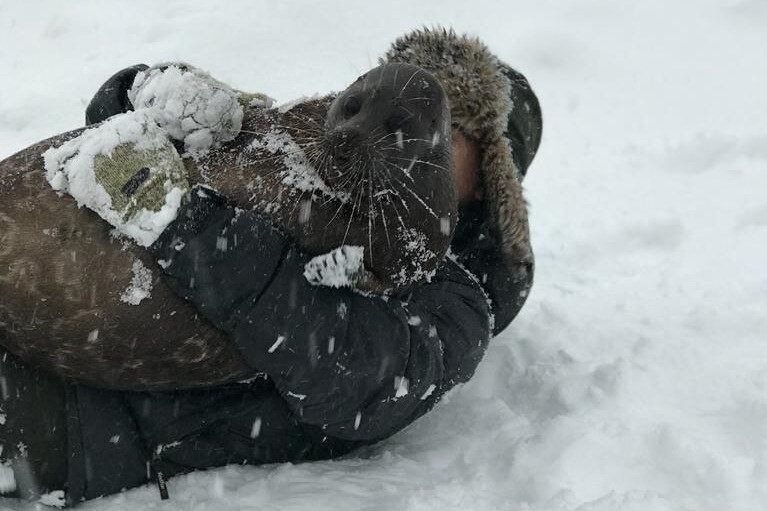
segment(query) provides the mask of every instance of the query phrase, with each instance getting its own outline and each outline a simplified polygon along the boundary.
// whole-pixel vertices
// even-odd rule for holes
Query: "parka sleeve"
[[[509,325],[521,310],[527,299],[533,284],[534,268],[533,260],[518,263],[515,267],[509,267],[500,255],[500,251],[490,240],[489,235],[482,240],[478,240],[472,248],[461,253],[457,259],[479,280],[490,299],[492,313],[494,318],[493,331],[492,336],[498,335]]]
[[[195,304],[204,316],[229,335],[249,365],[268,374],[301,422],[321,427],[327,435],[350,440],[374,441],[393,434],[429,409],[447,390],[471,377],[486,348],[492,323],[487,299],[479,283],[457,263],[447,258],[430,283],[421,285],[404,296],[386,298],[363,295],[346,288],[339,289],[310,285],[302,274],[309,257],[258,213],[237,211],[219,197],[199,189],[181,215],[152,247],[165,271],[167,282],[178,294]]]

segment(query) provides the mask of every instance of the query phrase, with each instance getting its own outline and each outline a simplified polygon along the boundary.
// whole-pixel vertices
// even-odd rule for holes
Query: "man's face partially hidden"
[[[480,151],[477,142],[466,136],[459,130],[454,128],[452,132],[452,137],[454,172],[459,205],[464,205],[482,199],[482,192],[480,166]]]

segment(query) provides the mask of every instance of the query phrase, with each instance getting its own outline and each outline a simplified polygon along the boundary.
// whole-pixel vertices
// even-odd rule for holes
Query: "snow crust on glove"
[[[128,93],[128,97],[136,110],[147,110],[152,112],[158,124],[166,130],[172,138],[183,142],[185,151],[192,156],[203,154],[213,147],[232,140],[236,137],[242,126],[243,108],[238,100],[239,94],[227,85],[214,79],[206,72],[184,64],[157,65],[137,74],[132,86]]]
[[[154,112],[140,110],[115,116],[58,147],[49,149],[43,154],[46,178],[54,190],[72,195],[80,207],[84,206],[95,212],[119,231],[145,247],[151,245],[176,217],[183,196],[189,188],[183,163],[164,130],[154,121]]]

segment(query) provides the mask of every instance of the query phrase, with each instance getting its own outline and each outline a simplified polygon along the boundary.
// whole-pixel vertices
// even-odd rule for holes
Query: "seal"
[[[363,246],[365,267],[376,281],[361,285],[375,290],[400,289],[432,273],[449,246],[456,221],[456,198],[451,163],[450,115],[442,87],[430,74],[410,64],[387,64],[374,69],[361,77],[338,96],[302,103],[284,112],[277,110],[259,110],[244,119],[244,128],[256,133],[254,137],[240,138],[196,163],[209,180],[208,184],[240,204],[269,213],[273,221],[311,254],[324,254],[342,245]],[[277,171],[270,169],[276,163],[283,167]]]
[[[200,158],[184,160],[192,182],[205,184],[221,192],[241,208],[263,211],[309,254],[318,256],[343,246],[361,247],[366,272],[356,284],[363,289],[396,293],[429,276],[448,250],[456,222],[456,199],[450,161],[450,119],[446,96],[437,80],[423,69],[407,64],[385,64],[368,72],[339,94],[300,102],[289,108],[247,108],[238,137]],[[164,283],[155,261],[144,249],[111,234],[110,226],[88,209],[80,209],[71,197],[57,194],[45,180],[42,153],[79,135],[80,129],[37,143],[0,163],[0,343],[22,359],[82,383],[115,389],[158,390],[206,386],[241,380],[254,375],[224,336],[199,316],[197,310],[174,294]]]

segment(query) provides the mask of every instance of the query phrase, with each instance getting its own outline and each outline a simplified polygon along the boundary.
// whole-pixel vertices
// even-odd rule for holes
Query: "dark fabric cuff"
[[[96,124],[114,115],[130,111],[134,109],[127,96],[127,92],[131,87],[136,75],[140,72],[149,68],[143,64],[138,64],[119,71],[111,77],[101,86],[92,99],[86,109],[85,119],[87,125]]]
[[[159,237],[148,249],[157,259],[170,262],[185,245],[190,240],[213,228],[220,227],[230,223],[235,214],[235,210],[223,195],[208,187],[196,185],[188,194],[182,203],[175,220],[169,224]]]

